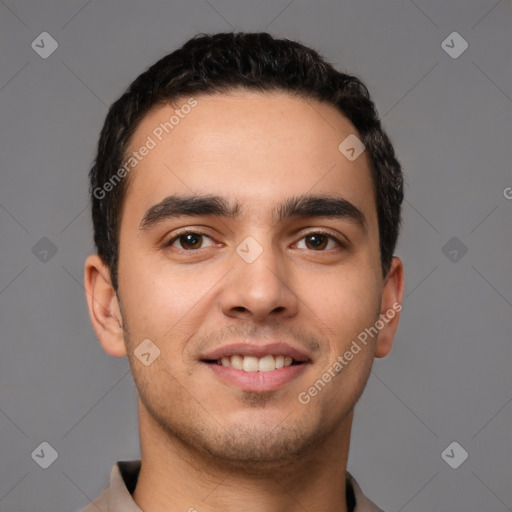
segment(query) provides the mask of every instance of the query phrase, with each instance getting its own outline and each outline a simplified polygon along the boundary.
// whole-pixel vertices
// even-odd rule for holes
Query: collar
[[[141,460],[131,460],[127,461],[119,461],[113,466],[110,477],[110,485],[93,503],[80,512],[97,512],[98,509],[108,512],[143,512],[136,504],[131,495],[134,491],[136,486],[141,466]],[[348,511],[351,512],[384,512],[379,508],[363,494],[360,486],[350,473],[346,470],[346,495]]]

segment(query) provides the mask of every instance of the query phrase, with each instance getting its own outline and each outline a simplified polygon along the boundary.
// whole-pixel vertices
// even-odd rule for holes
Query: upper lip
[[[260,358],[268,355],[279,356],[291,356],[295,361],[306,362],[310,360],[308,356],[303,352],[285,343],[278,342],[267,344],[241,343],[235,343],[219,347],[211,351],[200,357],[201,360],[219,360],[225,357],[230,357],[234,355],[247,356],[252,356]]]

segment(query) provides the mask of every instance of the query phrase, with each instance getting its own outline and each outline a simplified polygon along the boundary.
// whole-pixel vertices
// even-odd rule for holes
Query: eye
[[[338,238],[333,235],[329,233],[321,232],[310,232],[301,239],[306,241],[305,243],[306,247],[301,247],[297,244],[297,248],[303,248],[321,252],[327,249],[331,249],[334,247],[328,247],[330,241],[339,247],[346,247]]]
[[[201,247],[202,244],[205,238],[212,241],[211,237],[202,233],[197,232],[193,231],[186,231],[180,233],[167,242],[164,246],[167,247],[175,246],[176,241],[181,245],[180,249],[187,251],[197,250],[205,247]],[[207,247],[212,246],[211,242]]]
[[[190,252],[213,246],[213,239],[209,236],[200,232],[188,230],[177,234],[164,245],[164,247],[173,247],[176,249]],[[307,234],[301,238],[297,244],[297,248],[312,250],[318,252],[323,252],[332,249],[345,247],[345,244],[337,237],[328,232],[316,231]],[[304,246],[300,248],[299,244],[304,240]],[[208,245],[204,245],[205,240],[209,241]]]

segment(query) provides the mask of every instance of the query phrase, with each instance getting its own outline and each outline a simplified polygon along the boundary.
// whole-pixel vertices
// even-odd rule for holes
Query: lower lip
[[[205,363],[215,374],[219,379],[244,391],[260,392],[277,390],[300,375],[306,369],[307,363],[285,367],[268,372],[248,372],[221,365],[209,363]]]

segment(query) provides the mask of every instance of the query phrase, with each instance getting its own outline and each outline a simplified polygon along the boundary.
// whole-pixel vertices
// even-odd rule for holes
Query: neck
[[[228,512],[239,511],[242,505],[245,510],[276,512],[280,511],[297,512],[307,510],[322,510],[326,512],[347,512],[345,489],[345,477],[353,413],[349,415],[344,423],[326,439],[318,442],[311,450],[292,461],[253,465],[238,465],[233,462],[216,460],[185,444],[156,424],[141,404],[139,398],[139,419],[142,465],[133,499],[144,512],[154,512],[164,510],[174,510],[210,512],[221,510]]]

